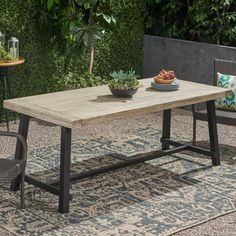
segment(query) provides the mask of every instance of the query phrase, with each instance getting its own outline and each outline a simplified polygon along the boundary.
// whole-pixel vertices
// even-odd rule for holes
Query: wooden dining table
[[[4,108],[20,113],[19,133],[27,139],[30,118],[36,118],[56,125],[61,126],[60,172],[59,179],[53,182],[46,183],[27,175],[25,180],[30,183],[54,194],[59,195],[59,212],[64,213],[69,213],[70,191],[70,183],[76,181],[103,173],[150,160],[160,157],[187,150],[211,156],[213,166],[220,165],[220,160],[214,99],[226,96],[232,90],[197,83],[180,80],[180,88],[175,91],[160,91],[156,90],[151,87],[152,78],[148,78],[140,80],[140,87],[133,98],[118,98],[111,95],[108,86],[100,86],[59,92],[20,98],[7,100],[4,101]],[[126,116],[137,115],[153,112],[158,112],[163,111],[162,135],[161,140],[163,149],[155,152],[140,154],[121,162],[111,165],[71,175],[71,140],[72,130],[77,129],[89,124],[96,124],[99,122],[106,122],[112,119],[121,119]],[[210,149],[204,149],[193,145],[175,141],[170,138],[171,122],[171,110],[177,108],[202,102],[206,103],[207,108],[210,145]],[[15,159],[22,158],[22,148],[21,143],[17,142],[15,154]],[[19,189],[20,181],[20,176],[11,184],[11,189],[15,191]]]

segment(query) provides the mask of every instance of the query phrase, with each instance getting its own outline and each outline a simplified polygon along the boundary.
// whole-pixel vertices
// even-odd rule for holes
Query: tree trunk
[[[94,50],[95,52],[94,47],[90,47],[90,57],[89,70],[89,74],[92,74],[93,67],[94,61]]]

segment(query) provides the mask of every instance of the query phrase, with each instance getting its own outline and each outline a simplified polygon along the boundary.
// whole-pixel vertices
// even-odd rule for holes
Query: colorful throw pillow
[[[217,73],[217,86],[220,87],[225,88],[229,88],[233,91],[232,92],[229,96],[222,98],[216,99],[215,102],[216,108],[225,110],[230,111],[236,111],[236,75],[227,75],[219,73]]]

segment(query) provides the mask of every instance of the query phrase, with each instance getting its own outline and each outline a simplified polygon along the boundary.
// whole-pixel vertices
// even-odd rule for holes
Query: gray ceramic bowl
[[[138,88],[124,89],[126,90],[120,89],[118,89],[110,88],[111,93],[115,96],[118,97],[124,98],[128,98],[133,97],[133,95],[137,92]]]

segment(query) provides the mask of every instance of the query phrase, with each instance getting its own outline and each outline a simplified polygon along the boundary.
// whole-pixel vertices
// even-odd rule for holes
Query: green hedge
[[[128,70],[132,68],[139,74],[141,75],[143,62],[142,60],[143,56],[143,47],[144,25],[144,14],[146,10],[145,0],[130,0],[125,2],[131,2],[133,7],[126,7],[117,17],[118,21],[116,27],[110,33],[106,35],[106,38],[101,42],[98,53],[99,55],[96,59],[96,69],[98,73],[105,74],[109,71],[113,71],[119,69]],[[100,60],[103,63],[99,63]]]
[[[59,90],[58,82],[69,75],[75,77],[80,75],[87,71],[89,55],[87,51],[78,47],[77,45],[70,45],[61,38],[60,35],[44,35],[40,29],[39,18],[39,1],[31,0],[20,1],[18,0],[0,0],[0,31],[6,32],[6,40],[11,36],[17,37],[20,41],[20,54],[27,60],[24,65],[16,67],[12,74],[11,83],[14,97],[38,94]],[[99,44],[95,49],[95,57],[94,74],[102,76],[107,76],[112,70],[127,69],[134,68],[137,73],[141,74],[142,64],[143,33],[145,5],[144,0],[130,0],[126,1],[134,4],[134,7],[126,8],[121,12],[117,14],[117,24],[111,32],[108,32]]]
[[[173,38],[183,39],[203,42],[226,45],[236,46],[236,0],[199,0],[195,1],[191,0],[186,1],[180,0],[172,0],[168,1],[164,0],[146,0],[148,4],[148,19],[146,23],[146,33],[149,34]]]

